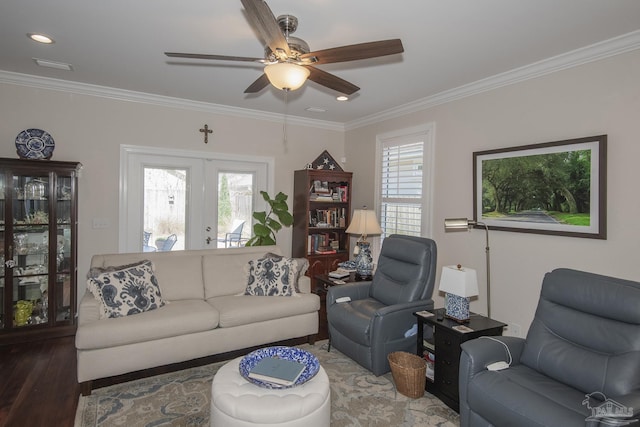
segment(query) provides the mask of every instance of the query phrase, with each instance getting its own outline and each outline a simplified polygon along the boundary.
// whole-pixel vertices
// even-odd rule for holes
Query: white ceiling
[[[336,93],[308,81],[302,89],[290,93],[286,113],[292,116],[339,123],[353,122],[497,75],[640,30],[640,0],[405,0],[401,1],[341,0],[267,0],[274,15],[291,14],[299,18],[299,27],[294,35],[307,41],[312,50],[400,37],[406,51],[402,54],[374,59],[317,66],[361,87],[349,102],[336,102]],[[285,113],[284,92],[269,87],[257,94],[245,95],[243,90],[261,75],[261,64],[230,62],[181,60],[165,57],[163,51],[263,57],[263,47],[248,23],[239,0],[92,0],[2,0],[0,4],[0,70],[208,103],[281,114]],[[73,72],[36,66],[33,57],[72,64]],[[55,39],[54,45],[42,45],[29,40],[26,33],[44,32]],[[327,109],[324,113],[305,111],[309,107]]]

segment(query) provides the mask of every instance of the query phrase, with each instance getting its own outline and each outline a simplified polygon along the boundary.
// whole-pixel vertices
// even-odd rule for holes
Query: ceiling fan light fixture
[[[264,71],[270,83],[275,87],[281,90],[295,90],[301,87],[305,82],[310,74],[310,72],[306,67],[291,63],[284,62],[280,63],[270,64],[264,67]]]

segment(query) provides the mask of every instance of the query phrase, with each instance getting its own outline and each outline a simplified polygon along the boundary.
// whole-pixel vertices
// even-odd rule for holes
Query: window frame
[[[423,142],[422,185],[422,195],[419,202],[421,206],[420,227],[420,236],[425,237],[431,237],[433,229],[433,202],[434,162],[435,123],[429,123],[421,125],[376,135],[376,156],[375,197],[374,201],[378,218],[381,219],[381,210],[383,201],[382,194],[382,156],[384,145],[406,145],[418,142]],[[377,242],[373,246],[380,248],[382,244],[383,237],[381,236],[376,238]]]

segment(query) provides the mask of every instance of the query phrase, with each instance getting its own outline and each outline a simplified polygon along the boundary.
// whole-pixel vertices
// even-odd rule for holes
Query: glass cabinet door
[[[12,293],[12,312],[11,316],[14,327],[21,328],[48,323],[50,298],[49,285],[50,248],[49,244],[50,234],[50,221],[56,221],[50,215],[50,174],[38,175],[34,174],[22,175],[13,173],[12,178],[12,212],[13,216],[12,233],[12,240],[13,258],[6,271],[11,273]]]
[[[75,287],[75,282],[72,278],[75,267],[72,261],[72,252],[73,208],[72,189],[74,184],[72,175],[65,176],[57,175],[55,190],[56,194],[55,219],[55,224],[52,228],[55,239],[55,245],[51,244],[51,250],[55,255],[55,259],[51,264],[51,268],[55,275],[55,293],[52,304],[55,308],[54,319],[55,323],[66,323],[72,320],[72,304],[76,304],[71,297],[72,286]]]

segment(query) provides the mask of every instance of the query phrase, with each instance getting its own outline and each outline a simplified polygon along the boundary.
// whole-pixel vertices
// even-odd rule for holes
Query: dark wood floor
[[[4,346],[0,346],[0,427],[47,426],[73,426],[80,389],[76,379],[76,355],[73,336]]]

